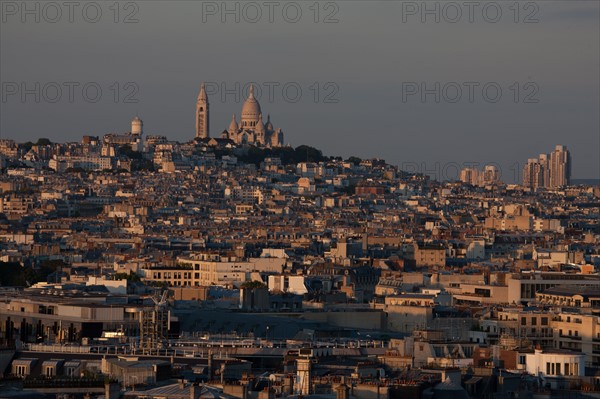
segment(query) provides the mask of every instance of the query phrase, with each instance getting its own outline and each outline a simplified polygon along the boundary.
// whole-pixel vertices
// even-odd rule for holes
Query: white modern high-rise
[[[482,183],[486,185],[491,184],[495,184],[499,182],[500,180],[500,173],[497,167],[493,165],[486,165],[483,170],[482,177]]]
[[[556,145],[555,150],[550,155],[550,173],[548,186],[552,188],[564,187],[570,185],[571,171],[571,160],[570,153],[564,145]]]
[[[529,158],[527,163],[524,167],[523,172],[523,185],[534,190],[540,187],[544,186],[543,172],[543,168],[541,163],[539,159],[533,158]]]
[[[523,186],[535,189],[540,187],[557,188],[568,186],[570,184],[571,172],[571,158],[570,153],[564,145],[556,145],[555,150],[550,154],[540,154],[538,158],[530,158],[523,169]]]
[[[477,185],[479,181],[479,170],[475,168],[465,168],[461,170],[460,175],[460,180],[464,183],[466,184]]]
[[[500,172],[496,166],[492,165],[487,165],[481,171],[476,168],[465,168],[461,170],[460,175],[460,179],[463,183],[470,184],[474,186],[480,186],[491,185],[496,184],[500,182]]]
[[[545,187],[549,185],[550,177],[550,164],[549,155],[547,154],[540,154],[539,156],[539,160],[540,166],[542,170],[542,186]]]

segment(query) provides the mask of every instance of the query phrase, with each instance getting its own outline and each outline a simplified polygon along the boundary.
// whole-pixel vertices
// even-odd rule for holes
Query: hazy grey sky
[[[195,101],[202,80],[234,89],[255,81],[262,90],[261,107],[277,127],[282,127],[290,145],[313,144],[329,155],[380,157],[407,169],[439,170],[442,177],[456,177],[455,165],[491,162],[501,166],[505,181],[512,181],[528,158],[552,150],[555,144],[567,145],[573,156],[573,178],[600,178],[600,56],[599,1],[519,1],[475,2],[470,10],[463,2],[342,1],[252,2],[154,1],[120,2],[117,16],[113,1],[75,2],[72,17],[63,2],[13,2],[3,0],[0,43],[2,93],[0,119],[0,137],[23,141],[46,137],[56,141],[79,140],[82,135],[128,131],[131,118],[138,112],[144,122],[145,134],[163,134],[171,139],[183,141],[193,137]],[[211,95],[211,135],[217,135],[228,126],[233,113],[239,114],[243,98],[219,92]],[[75,82],[72,103],[66,82]],[[33,94],[23,94],[23,88],[40,93],[39,104]],[[62,97],[53,103],[57,85],[62,88]],[[95,87],[101,87],[103,93],[94,104]],[[268,98],[268,85],[273,86],[273,102]],[[436,81],[439,85],[439,102],[435,101]],[[433,90],[422,99],[420,89]],[[128,15],[139,22],[123,23]],[[456,101],[457,87],[462,89],[462,97]],[[493,102],[499,87],[503,97]],[[138,103],[124,102],[127,94]],[[303,93],[294,103],[298,86]],[[88,97],[81,90],[87,83]]]

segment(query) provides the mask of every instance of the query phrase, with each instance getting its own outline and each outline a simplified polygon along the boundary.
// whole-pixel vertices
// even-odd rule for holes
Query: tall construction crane
[[[160,293],[156,292],[151,298],[155,306],[142,309],[140,316],[140,348],[145,349],[156,350],[165,348],[167,343],[170,317],[170,313],[168,309],[168,291],[165,290]]]

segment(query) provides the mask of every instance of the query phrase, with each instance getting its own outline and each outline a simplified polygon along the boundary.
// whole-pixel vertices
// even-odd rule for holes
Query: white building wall
[[[526,371],[532,375],[539,376],[543,378],[548,377],[564,377],[566,376],[581,377],[585,376],[585,355],[576,353],[543,352],[542,350],[537,350],[532,354],[530,353],[526,354]]]

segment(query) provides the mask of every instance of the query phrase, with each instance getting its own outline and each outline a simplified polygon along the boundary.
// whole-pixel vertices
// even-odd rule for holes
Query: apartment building
[[[444,267],[446,262],[446,249],[442,246],[426,245],[421,246],[415,246],[414,255],[414,260],[418,266],[431,266]]]
[[[537,349],[532,353],[525,354],[525,361],[526,371],[531,374],[540,377],[554,389],[565,389],[569,387],[570,380],[575,381],[579,378],[585,375],[584,355],[576,353],[563,351],[544,351]]]
[[[144,269],[141,272],[145,281],[166,282],[171,286],[177,287],[184,286],[207,286],[211,285],[230,286],[247,281],[250,277],[250,273],[255,272],[278,274],[282,273],[286,264],[286,259],[273,257],[251,258],[247,259],[234,256],[223,256],[216,254],[196,254],[177,258],[177,267],[156,267]]]
[[[91,155],[77,156],[54,156],[49,162],[49,167],[57,172],[64,172],[68,169],[73,168],[80,168],[84,170],[103,170],[112,169],[113,163],[113,159],[112,157],[89,154]]]
[[[585,366],[591,368],[596,368],[600,367],[600,316],[596,315],[588,315],[572,313],[561,313],[553,317],[552,325],[554,332],[554,348],[558,350],[567,350],[580,353],[585,355]]]
[[[505,309],[498,312],[498,319],[497,323],[499,335],[512,337],[521,341],[526,340],[530,342],[533,347],[537,346],[550,349],[554,347],[554,337],[552,315],[547,312],[541,311],[530,311],[519,308]]]
[[[600,275],[584,275],[575,273],[555,272],[525,271],[507,276],[506,281],[508,288],[508,303],[525,304],[536,299],[536,294],[557,286],[588,287],[593,287],[600,290]]]
[[[79,293],[71,293],[53,289],[40,290],[32,289],[27,292],[15,296],[7,297],[0,310],[0,341],[13,342],[18,339],[23,342],[77,342],[84,337],[100,337],[103,331],[115,331],[121,328],[135,335],[139,328],[139,314],[142,306],[128,306],[126,298],[122,297],[123,301],[116,301],[117,297],[111,297],[104,295],[88,294],[84,297]]]
[[[565,307],[577,308],[584,312],[592,311],[595,309],[600,311],[600,290],[594,286],[583,287],[573,286],[557,286],[552,288],[536,293],[536,300],[543,305],[551,305]]]

